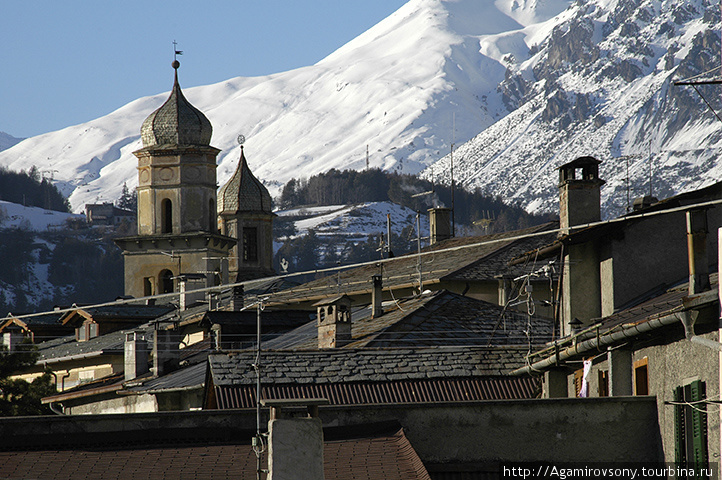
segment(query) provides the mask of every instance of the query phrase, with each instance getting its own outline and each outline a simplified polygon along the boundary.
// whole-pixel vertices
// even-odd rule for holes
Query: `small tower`
[[[273,255],[273,217],[271,197],[267,189],[250,171],[245,156],[243,146],[241,146],[241,153],[237,169],[229,180],[221,189],[218,196],[218,211],[220,218],[220,230],[222,234],[236,239],[237,243],[231,252],[229,263],[229,273],[231,280],[236,282],[275,275],[272,265]]]
[[[174,61],[175,79],[171,94],[165,103],[146,118],[141,127],[142,148],[133,153],[138,159],[138,236],[117,239],[116,243],[123,249],[125,269],[125,294],[138,297],[179,291],[185,277],[203,275],[203,281],[195,283],[197,289],[227,282],[224,261],[235,242],[232,238],[225,237],[217,233],[216,188],[216,157],[220,150],[210,146],[212,127],[210,121],[184,97],[178,82],[179,61]]]

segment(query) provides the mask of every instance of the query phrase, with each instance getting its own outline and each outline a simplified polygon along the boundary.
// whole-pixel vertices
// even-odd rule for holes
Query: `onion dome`
[[[220,214],[235,214],[239,212],[257,212],[272,213],[272,204],[271,197],[266,187],[253,175],[248,166],[243,149],[241,145],[241,156],[236,170],[231,178],[221,189],[218,195],[218,210]]]
[[[212,125],[205,115],[191,104],[183,95],[179,84],[177,71],[180,65],[179,61],[175,61],[171,64],[175,70],[175,81],[169,98],[163,105],[146,118],[141,127],[141,135],[143,147],[150,147],[169,144],[176,145],[209,145],[212,134]]]

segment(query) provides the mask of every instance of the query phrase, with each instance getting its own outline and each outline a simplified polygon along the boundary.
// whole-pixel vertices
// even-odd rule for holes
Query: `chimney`
[[[288,400],[261,400],[262,404],[271,408],[270,419],[268,425],[268,480],[324,480],[324,440],[322,422],[318,416],[318,407],[329,403],[328,399],[318,398]],[[298,412],[298,416],[292,416],[287,413],[289,408],[298,411],[298,407],[306,407],[306,411]],[[254,438],[254,443],[260,443],[262,439]],[[286,413],[281,411],[287,409]]]
[[[318,344],[318,349],[339,348],[351,342],[351,316],[350,311],[351,301],[348,296],[343,295],[332,299],[321,301],[315,304],[317,308]]]
[[[658,202],[658,199],[655,197],[647,195],[635,198],[633,202],[633,212],[639,211],[645,209],[653,204]]]
[[[164,329],[157,324],[154,332],[153,353],[153,373],[158,377],[162,376],[175,370],[179,367],[180,360],[179,343],[178,335],[175,330]]]
[[[430,223],[430,244],[433,245],[438,242],[452,238],[451,225],[451,209],[443,207],[436,207],[428,210]]]
[[[371,317],[375,318],[379,317],[383,315],[382,302],[382,275],[373,275],[372,278],[373,285],[371,307],[372,305],[372,312]]]
[[[569,234],[569,227],[595,222],[601,220],[600,209],[600,188],[605,182],[599,178],[598,166],[601,162],[593,157],[585,156],[563,165],[558,168],[559,172],[560,218],[561,235]]]
[[[691,210],[686,212],[688,254],[689,272],[689,294],[692,295],[710,289],[710,284],[707,251],[707,213],[706,209]]]
[[[243,285],[239,285],[232,287],[231,308],[234,311],[241,311],[244,305],[244,289]]]
[[[560,329],[562,336],[572,335],[575,328],[583,328],[590,324],[591,320],[602,316],[602,304],[600,266],[600,247],[594,239],[575,241],[572,237],[571,241],[565,243],[562,278],[562,295]],[[559,237],[570,234],[570,227],[596,222],[601,219],[600,208],[600,188],[605,182],[599,178],[599,168],[600,161],[587,155],[559,167],[560,229]],[[576,324],[575,320],[579,321],[582,325]]]
[[[179,305],[180,311],[186,310],[186,279],[180,276],[178,285],[179,287]]]
[[[124,369],[125,381],[133,380],[148,371],[148,346],[142,331],[126,332],[124,347]]]

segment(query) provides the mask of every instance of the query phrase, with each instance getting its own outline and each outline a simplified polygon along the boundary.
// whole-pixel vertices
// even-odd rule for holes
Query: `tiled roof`
[[[520,252],[544,245],[549,241],[549,235],[543,235],[522,239],[515,238],[523,235],[540,233],[557,227],[556,221],[521,230],[477,237],[459,237],[440,242],[424,250],[430,253],[420,256],[413,254],[404,255],[383,263],[379,267],[375,265],[367,265],[338,273],[272,295],[269,299],[270,304],[277,303],[313,301],[340,294],[369,293],[372,288],[372,275],[382,273],[383,289],[418,286],[418,263],[420,259],[422,281],[427,285],[445,280],[465,279],[478,281],[493,280],[496,275],[513,274],[519,271],[519,267],[508,268],[508,262],[517,256]],[[439,250],[459,247],[458,249],[442,252]]]
[[[256,457],[248,440],[241,444],[215,445],[183,445],[143,448],[124,445],[113,445],[109,439],[92,448],[54,449],[27,451],[0,452],[1,477],[5,479],[34,479],[55,480],[84,479],[130,479],[143,480],[191,478],[207,479],[243,479],[256,478]],[[324,445],[324,477],[330,480],[430,480],[430,476],[401,428],[393,432],[378,432],[353,438],[328,440]],[[261,464],[266,468],[266,458]]]
[[[539,317],[532,318],[490,303],[443,290],[401,300],[386,309],[382,316],[372,319],[369,310],[364,310],[366,315],[358,319],[356,314],[351,325],[352,341],[345,348],[376,347],[403,347],[469,345],[523,345],[543,343],[551,339],[553,324],[552,320]],[[317,327],[314,321],[266,343],[266,348],[301,349],[317,348]]]
[[[524,364],[524,356],[528,347],[434,347],[419,349],[339,349],[315,351],[263,351],[261,360],[263,384],[292,384],[411,380],[420,380],[438,378],[465,378],[490,375],[502,375]],[[256,384],[255,372],[252,366],[255,362],[255,352],[239,352],[235,353],[215,353],[208,356],[212,379],[215,386],[245,385]]]

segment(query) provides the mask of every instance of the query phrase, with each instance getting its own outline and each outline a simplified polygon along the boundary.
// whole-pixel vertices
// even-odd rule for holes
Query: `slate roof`
[[[240,212],[261,212],[272,215],[272,204],[271,197],[267,189],[252,173],[245,158],[243,147],[241,147],[241,156],[236,170],[230,179],[220,190],[218,194],[218,213],[230,215]]]
[[[39,356],[37,363],[42,363],[45,361],[57,361],[66,357],[71,357],[81,355],[123,355],[124,351],[125,330],[119,330],[81,342],[77,342],[74,335],[59,338],[37,344]],[[138,330],[145,330],[147,334],[151,333],[152,329],[151,325],[146,324],[135,329]]]
[[[441,290],[401,300],[385,308],[383,316],[371,318],[370,309],[363,309],[364,316],[354,315],[351,326],[352,342],[341,348],[384,347],[404,347],[468,345],[518,345],[539,344],[551,340],[554,321],[541,317],[528,317],[512,310],[505,310],[500,306]],[[313,321],[265,343],[265,347],[271,349],[312,349],[318,347],[316,322]]]
[[[174,62],[175,77],[174,84],[169,97],[163,105],[148,116],[144,121],[141,127],[141,137],[144,148],[163,145],[200,145],[209,146],[212,135],[212,126],[207,117],[184,97],[179,84],[177,70],[179,63]]]
[[[158,318],[174,311],[175,307],[169,304],[150,305],[140,304],[116,304],[90,308],[79,307],[77,310],[67,312],[61,317],[60,321],[65,322],[79,311],[83,311],[92,316],[95,320],[110,319],[132,322],[141,322]]]
[[[119,394],[124,394],[129,393],[133,394],[138,393],[155,393],[198,389],[202,389],[204,385],[207,367],[206,361],[171,372],[171,373],[146,381],[140,386],[127,387]]]
[[[353,295],[363,293],[368,294],[372,289],[372,276],[381,272],[384,289],[418,286],[419,273],[416,265],[420,258],[422,277],[425,286],[449,280],[492,281],[499,275],[514,275],[520,271],[520,267],[509,268],[509,262],[523,252],[547,244],[554,234],[542,234],[558,227],[555,221],[521,230],[476,237],[459,237],[440,242],[424,250],[429,253],[419,257],[415,254],[404,255],[382,263],[380,267],[373,265],[367,265],[333,274],[275,294],[269,298],[270,304],[313,301],[341,294]],[[526,234],[539,234],[541,235],[523,239],[515,238]],[[460,247],[454,250],[435,253],[439,250]]]
[[[528,347],[434,347],[421,349],[340,349],[313,351],[262,351],[262,361],[263,383],[286,384],[392,381],[401,380],[419,380],[439,378],[465,378],[490,375],[502,375],[524,364],[524,357]],[[252,365],[255,361],[255,352],[237,352],[233,353],[214,353],[209,356],[209,372],[215,386],[255,385],[256,377]]]

